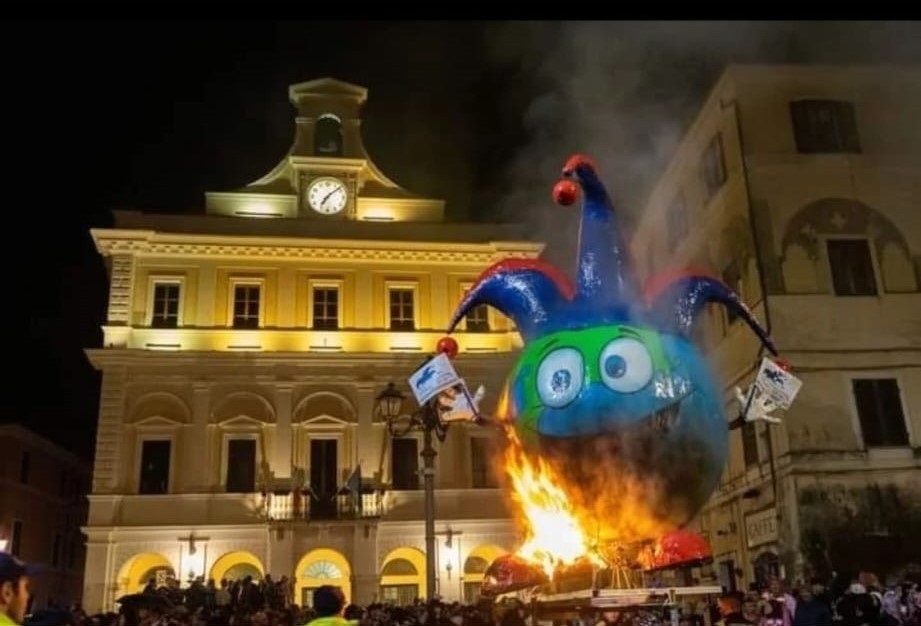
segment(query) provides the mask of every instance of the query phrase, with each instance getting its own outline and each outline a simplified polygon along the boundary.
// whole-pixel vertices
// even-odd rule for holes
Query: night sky
[[[262,176],[284,156],[293,136],[294,112],[287,100],[288,84],[330,76],[369,88],[362,133],[371,156],[388,177],[417,194],[447,199],[451,219],[525,219],[534,224],[535,238],[544,239],[557,218],[548,195],[568,154],[579,150],[596,157],[619,205],[635,215],[649,183],[727,62],[918,62],[921,58],[920,23],[711,24],[678,22],[565,24],[328,22],[113,22],[5,22],[2,27],[6,86],[2,106],[5,122],[5,192],[7,273],[16,277],[7,308],[14,352],[8,360],[2,419],[18,421],[89,458],[93,445],[99,380],[82,351],[100,345],[107,291],[103,261],[94,251],[88,228],[109,225],[114,207],[173,213],[202,213],[205,191],[238,188]],[[570,240],[550,244],[568,249]]]

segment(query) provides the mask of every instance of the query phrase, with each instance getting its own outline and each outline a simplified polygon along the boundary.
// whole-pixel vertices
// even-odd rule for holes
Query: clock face
[[[346,206],[348,198],[348,194],[345,183],[337,178],[329,177],[322,177],[314,180],[309,184],[306,194],[307,202],[312,209],[320,214],[331,215],[340,213]]]

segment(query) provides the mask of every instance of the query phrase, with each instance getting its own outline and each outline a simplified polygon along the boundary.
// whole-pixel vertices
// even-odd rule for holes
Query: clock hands
[[[321,206],[324,206],[327,200],[334,194],[340,191],[343,191],[343,186],[339,185],[324,196],[320,203]]]

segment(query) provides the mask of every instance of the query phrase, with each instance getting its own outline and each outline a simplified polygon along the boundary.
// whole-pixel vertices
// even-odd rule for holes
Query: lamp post
[[[423,460],[423,476],[424,498],[426,577],[427,599],[430,603],[434,597],[436,584],[435,551],[435,518],[434,485],[435,468],[434,461],[437,454],[434,448],[432,439],[433,431],[443,442],[448,426],[441,422],[434,400],[428,402],[421,406],[410,416],[403,415],[402,410],[405,396],[391,381],[377,397],[377,405],[381,416],[386,422],[391,436],[401,436],[412,430],[421,430],[423,434],[423,449],[421,453]]]

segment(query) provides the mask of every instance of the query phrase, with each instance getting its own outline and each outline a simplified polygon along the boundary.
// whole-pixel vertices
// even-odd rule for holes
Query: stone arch
[[[209,577],[214,579],[218,586],[222,579],[227,578],[231,580],[236,579],[241,579],[247,575],[252,576],[254,580],[260,580],[264,575],[264,568],[260,560],[249,551],[234,551],[221,555],[211,567]]]
[[[220,423],[244,416],[265,423],[271,423],[275,421],[275,409],[269,400],[260,394],[248,391],[240,391],[228,394],[212,409],[212,421]]]
[[[337,116],[331,113],[323,113],[317,119],[314,131],[314,153],[316,156],[335,157],[343,155],[343,136],[341,119]]]
[[[116,579],[117,587],[116,598],[129,594],[137,593],[143,590],[149,579],[153,577],[158,587],[162,585],[168,577],[175,577],[176,573],[172,563],[163,554],[152,552],[138,553],[127,560],[120,568]]]
[[[313,589],[322,585],[332,585],[340,587],[345,595],[347,603],[351,601],[351,567],[349,562],[343,554],[330,548],[319,548],[310,551],[299,560],[295,572],[294,602],[303,606],[308,606],[312,604],[310,593]]]
[[[425,575],[426,565],[424,552],[415,547],[399,547],[388,553],[385,557],[381,568],[380,589],[380,600],[404,601],[412,597],[427,597],[427,591]]]
[[[818,263],[823,257],[820,245],[822,236],[844,236],[867,237],[872,243],[883,280],[883,288],[887,291],[916,291],[917,279],[912,265],[910,248],[902,233],[894,223],[883,213],[856,200],[840,198],[824,198],[805,205],[794,214],[785,227],[782,242],[785,282],[792,281],[799,291],[810,286],[797,284],[797,275],[802,276],[802,272],[824,274],[820,267],[810,270],[804,266],[803,255],[812,263]]]
[[[328,416],[344,422],[355,422],[357,413],[353,404],[347,397],[338,393],[327,391],[322,391],[309,394],[299,401],[292,414],[294,423],[302,422],[318,416]]]
[[[143,394],[135,400],[128,411],[128,423],[134,423],[153,418],[160,418],[172,422],[184,424],[191,423],[191,411],[188,405],[178,396],[172,393],[163,391],[156,391]]]

